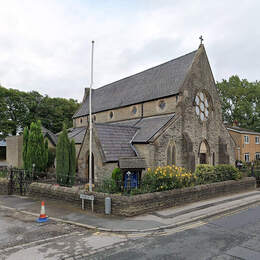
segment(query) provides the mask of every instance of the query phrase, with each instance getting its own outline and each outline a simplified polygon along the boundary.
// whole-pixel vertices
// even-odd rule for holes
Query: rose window
[[[209,115],[209,106],[208,101],[206,95],[202,92],[198,92],[195,99],[196,106],[195,110],[197,115],[203,121],[208,119]]]

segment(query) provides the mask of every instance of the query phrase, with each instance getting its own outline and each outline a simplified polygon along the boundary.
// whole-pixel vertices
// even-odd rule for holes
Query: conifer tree
[[[48,156],[49,152],[48,145],[48,141],[49,140],[45,139],[45,143],[44,156],[44,169],[47,169],[48,163]]]
[[[44,171],[46,166],[45,159],[45,149],[44,138],[41,129],[41,125],[40,121],[37,121],[37,123],[32,122],[30,128],[28,141],[27,148],[26,158],[27,164],[26,162],[27,169],[32,170],[33,166],[33,163],[35,166],[35,170],[38,171]]]
[[[73,139],[70,143],[70,164],[69,181],[70,185],[73,185],[75,180],[76,164],[76,156],[75,143]]]
[[[62,133],[59,135],[56,150],[56,170],[57,182],[62,185],[66,185],[70,170],[70,144],[67,133],[66,127],[64,124]]]
[[[22,152],[23,164],[23,168],[27,170],[28,170],[28,162],[27,153],[28,145],[29,131],[28,127],[25,127],[23,133],[23,148]]]

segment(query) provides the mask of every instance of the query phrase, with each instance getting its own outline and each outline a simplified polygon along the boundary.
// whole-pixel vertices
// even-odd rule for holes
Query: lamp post
[[[93,77],[93,65],[94,47],[94,41],[92,41],[92,45],[91,62],[91,79],[89,97],[89,130],[90,134],[89,137],[89,191],[92,192],[92,181],[93,183],[92,176],[92,139],[92,95]]]

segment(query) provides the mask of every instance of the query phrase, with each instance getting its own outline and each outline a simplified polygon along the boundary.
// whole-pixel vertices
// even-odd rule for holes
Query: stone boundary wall
[[[7,179],[3,178],[0,178],[0,195],[7,195],[8,193],[8,183],[9,183]]]
[[[133,216],[154,211],[159,209],[163,209],[171,207],[184,205],[190,203],[217,197],[229,194],[249,191],[256,189],[256,182],[254,177],[247,177],[237,181],[228,181],[215,183],[187,188],[167,191],[144,194],[132,196],[126,196],[93,192],[83,192],[89,195],[93,194],[95,196],[94,207],[94,211],[98,213],[104,213],[104,205],[105,197],[111,197],[112,201],[112,214],[122,216]],[[31,183],[29,192],[31,197],[49,198],[68,201],[81,207],[80,193],[84,193],[78,188],[72,188],[56,186],[51,184],[35,183]],[[91,209],[91,202],[86,200],[85,205],[87,209]]]

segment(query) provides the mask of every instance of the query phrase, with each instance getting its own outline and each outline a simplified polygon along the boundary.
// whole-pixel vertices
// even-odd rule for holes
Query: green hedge
[[[195,175],[197,178],[197,182],[198,184],[202,184],[232,180],[236,180],[241,179],[242,176],[238,169],[231,165],[223,165],[225,164],[215,166],[207,165],[202,164],[197,166],[195,171]]]

